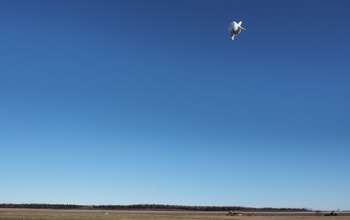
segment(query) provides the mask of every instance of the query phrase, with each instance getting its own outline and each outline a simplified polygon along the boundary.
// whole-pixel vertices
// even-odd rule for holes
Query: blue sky
[[[159,204],[270,207],[291,207],[321,209],[350,209],[350,159],[350,80],[349,1],[343,0],[285,0],[210,1],[206,0],[147,1],[135,0],[110,1],[66,0],[38,1],[1,0],[0,5],[0,131],[1,203],[128,204]],[[246,29],[232,41],[227,31],[228,23],[242,20]]]

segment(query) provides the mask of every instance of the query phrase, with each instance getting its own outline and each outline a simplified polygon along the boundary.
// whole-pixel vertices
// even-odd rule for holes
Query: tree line
[[[96,210],[159,210],[168,211],[172,210],[191,211],[229,211],[233,210],[253,212],[262,211],[267,211],[271,212],[276,211],[292,212],[305,211],[310,211],[306,208],[277,208],[267,207],[259,208],[236,206],[195,206],[175,205],[153,204],[144,204],[122,205],[86,205],[64,204],[41,204],[35,203],[25,204],[1,203],[0,208],[15,208],[38,209],[73,209]]]

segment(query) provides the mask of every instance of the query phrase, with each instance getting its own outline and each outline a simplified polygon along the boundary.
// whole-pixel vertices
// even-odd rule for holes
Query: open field
[[[323,215],[321,216],[316,216],[314,212],[255,212],[253,216],[226,216],[226,212],[202,212],[180,211],[108,211],[108,215],[98,214],[107,210],[70,210],[26,209],[0,209],[0,220],[75,220],[152,220],[174,220],[178,219],[187,220],[217,220],[222,219],[243,220],[247,219],[262,220],[286,220],[299,219],[310,220],[335,218],[338,220],[350,220],[350,212],[338,212],[339,216],[335,217],[332,216],[328,217]]]

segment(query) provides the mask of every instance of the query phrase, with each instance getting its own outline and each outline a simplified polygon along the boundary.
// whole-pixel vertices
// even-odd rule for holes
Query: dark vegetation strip
[[[35,209],[71,209],[94,210],[153,210],[174,211],[178,210],[185,211],[228,211],[232,210],[247,211],[252,211],[281,212],[291,212],[310,211],[306,208],[277,208],[267,207],[259,208],[236,206],[194,206],[174,205],[152,204],[144,204],[122,205],[86,205],[64,204],[39,204],[37,203],[25,204],[1,203],[0,208],[12,208]]]

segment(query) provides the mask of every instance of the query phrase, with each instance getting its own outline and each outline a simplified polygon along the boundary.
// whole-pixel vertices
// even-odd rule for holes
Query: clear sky
[[[350,0],[243,0],[237,1],[219,0],[120,0],[116,1],[64,0],[0,0],[0,196],[0,203],[125,204],[151,204],[309,208],[318,209],[350,209],[350,27]],[[232,41],[226,27],[234,20],[241,21],[246,29]]]

